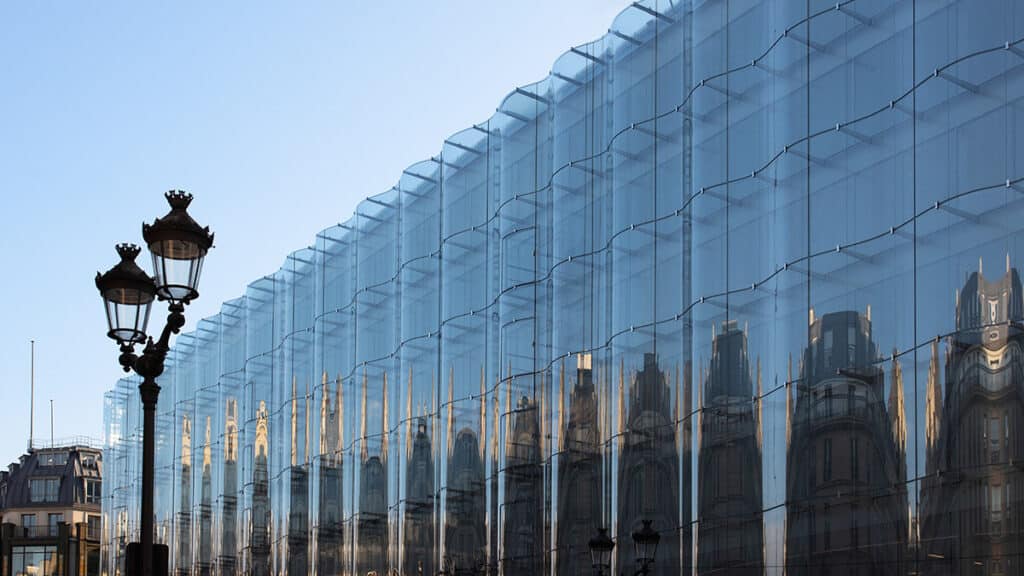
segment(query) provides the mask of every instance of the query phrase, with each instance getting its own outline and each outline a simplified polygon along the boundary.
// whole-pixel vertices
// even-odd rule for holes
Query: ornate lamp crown
[[[131,243],[119,243],[115,248],[122,261],[134,261],[142,249],[136,245]]]
[[[194,197],[189,193],[179,190],[172,190],[165,193],[165,197],[172,209],[187,209]]]
[[[214,234],[210,232],[209,227],[202,227],[188,214],[187,209],[193,198],[191,194],[177,190],[165,192],[165,197],[172,210],[162,218],[158,218],[151,224],[143,224],[143,236],[147,244],[152,247],[154,243],[166,240],[182,241],[191,243],[204,253],[213,246]]]

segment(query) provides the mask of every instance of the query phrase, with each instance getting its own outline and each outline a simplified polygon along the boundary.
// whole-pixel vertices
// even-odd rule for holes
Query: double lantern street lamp
[[[642,528],[633,532],[634,553],[638,568],[635,575],[647,575],[654,560],[660,538],[659,533],[653,529],[651,520],[643,520]],[[588,546],[591,552],[592,564],[596,576],[609,576],[611,568],[611,557],[616,543],[609,537],[606,528],[600,528],[597,535],[589,540]]]
[[[108,335],[120,345],[119,362],[125,372],[133,371],[143,379],[139,387],[144,411],[141,520],[141,575],[167,574],[166,564],[154,572],[153,545],[154,424],[156,406],[160,389],[155,379],[162,374],[171,335],[178,333],[185,323],[184,307],[198,297],[197,287],[204,258],[213,244],[214,236],[207,227],[201,226],[186,212],[193,195],[180,191],[171,191],[164,194],[172,210],[163,217],[156,219],[152,225],[143,224],[143,237],[151,254],[155,276],[151,277],[134,262],[141,249],[133,244],[119,244],[116,248],[122,260],[104,274],[97,273],[95,282],[103,299],[109,328]],[[151,307],[154,300],[168,301],[169,316],[159,338],[156,342],[146,332]],[[135,353],[134,346],[145,345],[140,356]]]

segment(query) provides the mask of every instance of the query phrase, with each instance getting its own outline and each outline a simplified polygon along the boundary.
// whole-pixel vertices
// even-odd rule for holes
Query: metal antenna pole
[[[33,446],[34,424],[34,340],[30,340],[31,345],[30,392],[30,433],[28,450],[31,452]]]

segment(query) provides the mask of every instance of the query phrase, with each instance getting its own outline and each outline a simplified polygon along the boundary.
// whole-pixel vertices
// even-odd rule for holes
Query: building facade
[[[155,513],[158,541],[169,545],[174,573],[261,574],[575,574],[589,571],[588,539],[605,527],[616,542],[613,572],[636,570],[630,534],[648,519],[661,536],[654,574],[1011,574],[1019,571],[1021,515],[1017,446],[1024,446],[1018,331],[1024,299],[1015,271],[1024,266],[1024,8],[1015,0],[809,0],[646,0],[628,5],[603,37],[565,52],[545,79],[510,91],[493,116],[447,138],[436,156],[406,168],[392,188],[363,201],[349,220],[329,228],[176,341],[168,359],[157,416]],[[141,415],[136,382],[129,377],[107,394],[104,568],[111,576],[122,572],[125,543],[138,538]]]
[[[1024,439],[1019,428],[1024,425],[1024,398],[1020,380],[1024,371],[1024,354],[1021,323],[1024,319],[1024,301],[1020,275],[1007,258],[1007,266],[1000,280],[988,281],[980,270],[972,272],[957,295],[956,333],[948,337],[945,361],[945,391],[938,386],[937,374],[929,374],[926,418],[934,421],[926,438],[926,465],[930,471],[922,487],[921,549],[936,560],[936,574],[983,573],[1003,575],[1024,571],[1024,524],[1020,511],[1024,474],[1017,463],[1024,459]],[[932,349],[933,371],[938,371],[937,341]]]
[[[13,576],[99,576],[101,572],[101,507],[103,460],[99,446],[76,443],[67,445],[56,445],[32,449],[0,474],[0,573]]]

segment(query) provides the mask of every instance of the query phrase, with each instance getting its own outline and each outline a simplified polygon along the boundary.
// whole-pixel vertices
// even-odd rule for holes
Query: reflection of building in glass
[[[367,378],[364,373],[361,412],[361,443],[357,537],[356,574],[367,574],[373,572],[380,575],[387,573],[388,533],[388,489],[387,466],[388,453],[387,434],[387,377],[385,373],[383,383],[383,409],[381,430],[380,451],[379,455],[370,455],[367,433]]]
[[[238,488],[237,479],[238,455],[238,415],[237,400],[230,398],[226,402],[224,450],[224,465],[221,544],[219,552],[220,574],[230,574],[234,573],[236,563],[237,549],[236,533],[237,527],[237,492]]]
[[[760,402],[752,399],[761,397],[759,373],[757,391],[753,387],[745,333],[736,328],[735,321],[726,323],[722,333],[713,338],[711,359],[702,393],[704,400],[700,421],[698,572],[704,574],[760,575],[764,573],[763,549],[764,545],[763,525],[761,419]]]
[[[293,378],[291,410],[291,425],[292,431],[290,481],[289,485],[290,493],[287,539],[287,562],[289,574],[301,575],[307,573],[308,563],[308,494],[309,474],[308,470],[309,454],[309,418],[310,398],[308,389],[305,397],[304,440],[304,456],[300,461],[298,444],[300,432],[298,425],[299,413],[296,382]]]
[[[543,572],[543,503],[540,434],[536,400],[524,396],[519,401],[513,413],[508,416],[511,420],[511,429],[506,436],[505,452],[506,458],[504,492],[505,513],[504,522],[504,545],[503,556],[504,572],[510,574],[539,574]]]
[[[998,281],[989,282],[980,271],[971,274],[956,301],[956,332],[948,339],[945,371],[946,387],[944,396],[939,379],[938,342],[933,343],[926,399],[926,479],[922,482],[921,527],[921,553],[927,557],[929,574],[1019,574],[1024,566],[1024,527],[1018,504],[1024,485],[1024,476],[1018,463],[1024,459],[1020,431],[1024,416],[1024,400],[1021,395],[1024,366],[1024,340],[1019,322],[1024,318],[1024,292],[1018,272],[1007,261],[1007,273]]]
[[[192,424],[188,415],[182,415],[181,441],[180,501],[176,525],[176,552],[175,573],[180,576],[186,576],[192,572],[191,525],[191,498],[192,494],[191,453],[191,440]]]
[[[661,536],[655,570],[709,576],[721,562],[756,563],[759,506],[765,575],[1019,573],[1022,486],[1014,471],[1024,457],[1017,326],[984,344],[983,318],[1016,318],[1016,281],[971,282],[955,315],[951,295],[965,287],[959,263],[1024,241],[1021,159],[1021,1],[916,3],[886,2],[687,2],[628,0],[608,35],[566,53],[542,81],[511,91],[495,115],[448,138],[439,153],[403,171],[396,186],[361,203],[352,218],[319,232],[276,273],[258,279],[169,355],[157,428],[157,539],[168,544],[178,576],[198,576],[203,419],[211,414],[215,442],[227,398],[238,398],[237,573],[284,574],[303,553],[308,573],[411,572],[439,573],[448,559],[459,569],[503,574],[540,526],[543,574],[591,574],[588,540],[603,526],[616,541],[614,572],[634,572],[630,533],[650,518]],[[140,404],[130,377],[107,398],[108,480],[104,485],[106,571],[115,576],[126,544],[138,538]],[[332,436],[316,430],[317,388],[310,417],[290,431],[289,374],[305,380],[327,371],[348,377],[344,409],[329,396],[326,411],[345,414],[344,462],[330,462]],[[229,473],[215,445],[212,488],[214,569],[226,572]],[[541,466],[539,518],[524,519],[534,486],[516,473],[535,458],[514,432],[535,426],[516,407],[524,394],[535,404]],[[384,368],[393,379],[396,367],[417,377],[381,395]],[[182,420],[199,427],[193,453],[182,454]],[[926,342],[960,329],[936,348],[929,376]],[[359,373],[369,372],[369,399],[361,409]],[[806,321],[812,304],[820,311],[860,310]],[[385,399],[404,414],[381,422]],[[292,437],[298,441],[295,480],[288,455]],[[731,464],[741,460],[749,473],[730,478]],[[308,424],[311,464],[302,453]],[[488,383],[477,397],[478,369]]]
[[[576,377],[569,398],[568,419],[562,432],[558,471],[558,495],[557,574],[583,574],[592,566],[588,542],[603,525],[602,514],[602,469],[603,463],[597,393],[594,386],[591,354],[582,354],[577,357]],[[560,381],[560,398],[564,398],[564,364]],[[561,408],[559,414],[565,414]]]
[[[632,532],[641,528],[643,520],[651,520],[653,528],[660,533],[663,546],[659,545],[656,562],[651,573],[658,575],[680,574],[680,546],[670,544],[678,539],[680,489],[679,484],[679,457],[677,453],[674,406],[676,401],[670,388],[667,375],[659,369],[655,354],[646,352],[643,357],[643,368],[634,375],[629,390],[629,406],[621,441],[619,466],[618,523],[617,535],[626,542]],[[636,566],[633,546],[620,545],[615,548],[619,567],[628,571]],[[620,366],[620,420],[622,405],[624,367]]]
[[[269,454],[268,435],[268,412],[264,401],[260,400],[256,418],[256,429],[254,451],[253,483],[251,536],[250,540],[252,564],[251,571],[254,576],[270,576],[270,556],[271,546],[270,541],[271,515],[269,493],[268,458]]]
[[[852,311],[832,313],[816,319],[811,315],[810,344],[805,352],[792,415],[787,458],[787,508],[786,561],[789,575],[818,574],[826,572],[833,575],[903,574],[908,534],[908,512],[905,482],[905,432],[901,373],[897,363],[894,367],[887,409],[884,398],[884,372],[878,365],[880,355],[872,339],[869,307],[866,317]]]
[[[429,576],[436,573],[434,558],[435,543],[434,532],[434,458],[429,419],[422,414],[426,410],[419,408],[420,414],[414,419],[412,415],[412,375],[410,370],[406,410],[406,459],[407,463],[405,483],[406,493],[406,502],[403,524],[404,573],[409,576]]]
[[[320,438],[319,493],[319,525],[317,533],[317,555],[319,572],[326,574],[340,574],[343,549],[342,490],[341,482],[343,434],[343,398],[341,377],[337,379],[335,391],[336,397],[333,407],[331,406],[329,384],[325,371],[322,382],[322,390]]]
[[[448,465],[446,499],[445,536],[444,558],[453,564],[456,570],[472,570],[486,563],[485,498],[484,469],[482,455],[483,447],[475,430],[466,426],[455,433],[454,403],[452,399],[454,385],[453,372],[449,376],[449,392],[447,429],[448,447]],[[485,400],[481,399],[481,419],[485,412]]]
[[[432,447],[427,418],[418,417],[415,424],[416,428],[415,436],[408,451],[408,464],[406,480],[406,492],[407,496],[404,537],[405,541],[405,573],[412,575],[429,575],[435,573],[433,558],[434,544],[434,469]]]
[[[205,440],[203,446],[203,453],[199,513],[199,553],[198,566],[200,576],[207,576],[211,573],[212,525],[212,459],[211,436],[211,418],[207,415],[205,426]]]

